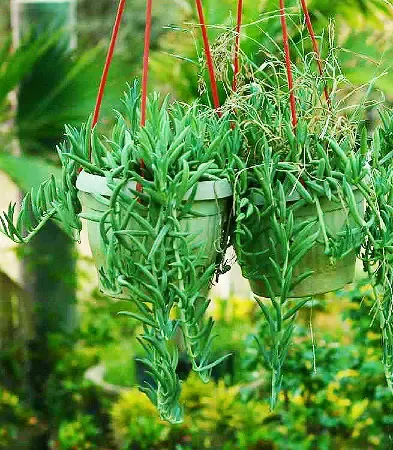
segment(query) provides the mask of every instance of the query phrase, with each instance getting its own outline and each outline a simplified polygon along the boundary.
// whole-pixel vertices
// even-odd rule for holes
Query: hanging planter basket
[[[335,201],[328,198],[331,193],[331,186],[327,197],[315,180],[323,180],[325,168],[330,166],[329,159],[321,142],[316,143],[323,150],[317,150],[307,147],[306,138],[309,124],[301,118],[300,124],[297,108],[296,90],[293,74],[284,0],[280,0],[280,14],[288,93],[288,104],[272,107],[272,114],[282,115],[281,108],[289,110],[291,124],[287,123],[285,128],[281,121],[275,130],[273,141],[280,141],[279,137],[284,134],[287,153],[280,156],[268,154],[268,145],[259,147],[260,153],[253,163],[257,167],[264,167],[264,175],[257,180],[255,185],[261,194],[255,195],[252,184],[244,191],[240,193],[240,198],[237,202],[237,214],[244,216],[240,211],[245,203],[260,213],[251,216],[250,220],[238,220],[238,235],[234,242],[243,276],[249,280],[251,289],[255,295],[263,297],[299,298],[308,297],[338,290],[353,282],[356,262],[356,251],[354,247],[342,257],[338,258],[333,257],[328,248],[328,239],[336,240],[339,235],[358,225],[351,215],[346,199],[337,197]],[[304,13],[306,25],[311,38],[316,62],[320,76],[324,77],[323,64],[305,0],[301,0],[301,5]],[[308,232],[303,235],[304,241],[308,242],[308,250],[297,259],[296,251],[292,251],[293,243],[292,228],[301,228],[303,223]],[[353,206],[357,211],[357,216],[363,218],[364,214],[364,198],[356,188],[353,192]],[[269,179],[269,164],[273,165],[278,162],[284,164],[281,173],[289,172],[290,180],[274,175]],[[264,127],[274,129],[268,114],[265,119],[260,119],[263,125],[257,132],[261,134],[256,141],[266,139]],[[322,92],[326,101],[326,109],[331,113],[332,105],[328,88],[325,81]],[[315,160],[324,159],[316,172],[310,161],[304,162],[314,150]],[[290,218],[284,217],[291,209],[293,214],[293,224],[284,230],[288,223],[280,230],[276,231]],[[290,253],[292,260],[296,259],[296,264],[291,264],[290,274],[287,269],[288,263],[283,260]],[[310,183],[306,184],[301,171],[307,171],[310,167],[313,176],[304,175]],[[262,194],[273,196],[268,203]],[[280,212],[278,207],[280,203],[287,203]],[[286,196],[281,181],[287,186]],[[280,233],[286,235],[280,242]],[[315,237],[314,242],[310,245],[309,240]],[[283,192],[277,192],[279,184]],[[298,185],[304,195],[299,194]],[[272,144],[278,150],[279,144]],[[246,168],[253,173],[253,167]],[[306,227],[307,222],[314,225]],[[292,187],[288,189],[288,182]],[[257,218],[258,225],[254,225]],[[265,188],[260,187],[265,183]]]
[[[289,290],[287,297],[292,298],[308,297],[338,290],[354,280],[356,261],[356,253],[354,249],[343,258],[335,261],[326,252],[326,246],[321,236],[316,239],[315,243],[311,248],[299,261],[293,271],[293,280],[301,278],[305,274],[310,274]],[[265,281],[267,279],[276,296],[281,296],[281,289],[277,282],[271,259],[274,259],[273,252],[279,251],[279,244],[275,239],[270,222],[266,220],[261,223],[259,229],[253,228],[253,239],[248,248],[237,249],[243,276],[249,280],[251,289],[256,296],[269,297],[270,293]],[[347,225],[355,227],[354,221],[351,217],[348,208],[341,203],[324,198],[320,200],[320,206],[325,225],[330,235],[334,240],[339,234],[344,232]],[[309,230],[309,235],[316,233],[320,228],[317,206],[312,204],[297,208],[294,213],[294,227],[305,222],[313,222],[314,224]],[[354,194],[359,215],[364,216],[364,198],[359,191],[355,189]],[[287,196],[287,209],[291,208],[300,198],[296,195]],[[262,198],[257,198],[255,203],[261,205]]]
[[[204,254],[204,266],[198,269],[202,273],[208,267],[215,263],[225,227],[227,223],[232,192],[230,184],[226,179],[216,181],[203,181],[198,183],[191,207],[193,214],[181,220],[181,232],[195,236],[192,243],[195,250]],[[79,175],[77,181],[78,196],[82,205],[84,216],[96,217],[96,221],[87,220],[87,229],[90,248],[99,274],[102,270],[107,273],[107,266],[106,262],[107,254],[100,229],[101,219],[108,210],[108,201],[111,195],[111,191],[108,187],[105,177],[92,174],[82,171]],[[130,298],[130,293],[124,290],[120,293],[110,291],[100,284],[100,290],[107,295],[122,298]],[[137,221],[133,220],[126,225],[128,230],[140,230],[141,226]],[[133,257],[138,262],[141,258],[140,251],[136,247]],[[129,182],[130,193],[137,188],[137,182]],[[208,281],[203,292],[207,294],[210,283]],[[189,198],[190,192],[184,197],[185,202]],[[152,240],[150,247],[154,244]]]

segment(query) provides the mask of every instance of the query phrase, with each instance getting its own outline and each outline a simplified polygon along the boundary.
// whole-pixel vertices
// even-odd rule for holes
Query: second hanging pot
[[[335,261],[325,253],[325,244],[321,235],[315,243],[294,267],[292,276],[294,280],[306,273],[311,274],[294,286],[289,290],[288,297],[297,298],[312,296],[338,290],[354,280],[356,261],[356,253],[354,249],[344,257]],[[275,295],[279,296],[282,291],[275,278],[275,270],[270,258],[273,251],[279,250],[279,243],[275,242],[269,221],[262,222],[258,230],[253,229],[253,235],[248,248],[236,249],[238,254],[243,276],[249,280],[251,289],[256,296],[269,297],[269,291],[264,276],[268,281]],[[347,223],[350,227],[355,226],[347,207],[341,203],[323,198],[319,200],[326,228],[332,237],[337,237],[339,233],[343,232]],[[309,229],[309,235],[316,233],[320,227],[317,208],[315,204],[310,204],[294,210],[294,227],[303,222],[314,222],[314,226]],[[355,189],[354,194],[356,201],[356,205],[360,214],[364,215],[364,200],[362,194]],[[297,200],[292,198],[287,200],[287,208],[291,207]],[[256,207],[261,206],[262,202],[261,197],[255,201]]]

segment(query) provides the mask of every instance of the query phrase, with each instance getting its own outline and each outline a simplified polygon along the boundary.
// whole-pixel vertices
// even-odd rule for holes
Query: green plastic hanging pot
[[[198,213],[198,217],[188,216],[181,220],[181,231],[190,233],[194,236],[193,243],[197,251],[203,253],[205,267],[209,266],[215,262],[220,245],[225,224],[227,223],[232,193],[231,185],[226,179],[215,181],[205,181],[199,182],[193,202],[192,210]],[[78,194],[82,207],[82,212],[101,218],[108,208],[107,204],[99,200],[100,196],[109,198],[111,194],[105,177],[91,174],[83,171],[79,175],[77,181]],[[100,226],[99,222],[88,220],[87,225],[88,238],[93,258],[98,272],[102,267],[105,271],[106,263],[105,249],[100,232]],[[120,294],[109,293],[100,283],[100,290],[106,295],[119,298],[125,298],[130,297],[125,290]],[[127,226],[137,230],[141,226],[135,222],[131,222]],[[130,182],[129,188],[136,190],[136,182]],[[137,249],[134,257],[138,257]],[[184,198],[187,199],[189,192]]]
[[[355,250],[343,258],[333,262],[330,257],[325,254],[325,244],[320,237],[314,246],[304,256],[293,270],[293,279],[312,270],[312,274],[296,285],[290,291],[288,297],[297,298],[312,296],[336,291],[353,282],[355,274],[356,258]],[[252,290],[255,295],[268,298],[268,291],[263,280],[263,275],[267,278],[275,294],[280,295],[280,289],[275,281],[274,270],[267,252],[261,256],[254,256],[250,253],[243,254],[240,263],[244,277],[248,279]],[[332,236],[336,236],[344,229],[347,222],[351,225],[351,220],[348,209],[339,202],[330,201],[325,198],[321,198],[320,203],[327,229]],[[315,228],[311,230],[310,234],[316,233],[319,226],[317,209],[315,205],[308,205],[297,209],[294,213],[295,224],[315,220]],[[272,246],[268,239],[273,235],[269,231],[269,223],[266,227],[262,226],[259,231],[253,235],[253,253],[260,253]],[[358,190],[354,190],[357,207],[360,214],[364,216],[364,198]],[[291,202],[297,200],[292,198],[286,202],[289,208]]]

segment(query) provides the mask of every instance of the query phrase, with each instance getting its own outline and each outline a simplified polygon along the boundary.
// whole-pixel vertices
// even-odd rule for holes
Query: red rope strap
[[[146,7],[146,21],[145,25],[144,46],[143,65],[142,88],[141,111],[141,126],[144,126],[146,122],[146,113],[147,95],[148,79],[149,59],[150,49],[151,33],[152,11],[152,0],[147,0]]]
[[[294,92],[293,75],[292,76],[291,62],[288,33],[286,18],[285,5],[284,0],[279,0],[280,6],[281,25],[282,29],[284,49],[285,55],[286,68],[288,81],[288,85],[290,93],[290,105],[292,118],[292,122],[294,129],[297,125],[297,121],[296,104]]]
[[[240,69],[239,61],[240,43],[240,35],[242,22],[243,0],[238,0],[237,17],[236,34],[235,43],[234,66],[233,84],[232,88],[235,93],[237,89],[237,79]]]
[[[216,79],[214,66],[212,57],[210,47],[205,19],[201,0],[196,0],[196,3],[199,19],[202,35],[204,45],[204,49],[208,68],[211,87],[213,99],[214,108],[218,109],[220,106]]]
[[[121,21],[123,16],[126,0],[120,0],[119,3],[115,21],[109,46],[107,53],[102,75],[101,78],[97,95],[96,102],[94,110],[92,124],[92,129],[97,124],[101,108],[104,93],[107,82],[108,75],[110,67],[112,62],[114,51],[118,36]],[[89,161],[91,158],[91,147],[89,147]],[[80,167],[79,172],[83,169]]]
[[[312,41],[313,47],[316,57],[318,67],[321,77],[323,77],[323,66],[321,56],[316,38],[312,23],[310,17],[307,5],[306,0],[301,0],[301,3],[305,18],[308,31]],[[326,87],[326,83],[324,87],[324,92],[325,96],[329,109],[331,108],[331,103],[327,86]]]
[[[121,21],[124,11],[126,0],[120,0],[110,42],[102,75],[97,96],[94,112],[92,126],[93,127],[97,124],[99,116],[108,75],[109,70],[112,62],[114,51],[118,36]]]
[[[101,108],[104,93],[107,81],[109,71],[113,58],[115,48],[118,37],[119,30],[125,7],[126,0],[119,0],[119,4],[113,28],[110,42],[99,87],[93,116],[92,127],[93,127],[97,124]],[[147,90],[148,78],[148,71],[150,47],[151,26],[152,12],[152,0],[147,0],[146,11],[145,41],[144,48],[143,66],[142,87],[141,112],[141,126],[145,126],[146,118]],[[139,183],[137,185],[137,190],[141,191],[143,189]],[[141,160],[141,167],[144,168],[144,162]],[[89,153],[89,158],[91,158],[91,147]]]
[[[141,127],[145,126],[146,122],[146,114],[148,83],[149,61],[150,50],[151,34],[152,12],[152,0],[147,0],[146,7],[145,31],[144,40],[143,70],[142,78],[141,111]],[[138,181],[136,188],[137,192],[142,192],[142,185]],[[140,166],[142,170],[145,168],[145,164],[143,160],[141,160]]]

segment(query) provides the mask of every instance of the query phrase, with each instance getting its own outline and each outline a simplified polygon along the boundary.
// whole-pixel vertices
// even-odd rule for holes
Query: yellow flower
[[[347,407],[351,405],[351,403],[350,399],[346,398],[338,398],[336,402],[339,407]]]
[[[288,433],[288,428],[282,425],[279,425],[277,428],[278,432],[283,435],[287,435]]]
[[[372,341],[375,340],[380,340],[381,338],[380,334],[370,331],[367,334],[367,338]]]
[[[372,287],[370,284],[366,284],[368,285],[361,286],[359,290],[360,292],[361,293],[367,295],[372,295],[373,292]]]
[[[309,370],[313,369],[312,368],[312,364],[311,361],[307,360],[305,362],[305,367]]]
[[[242,319],[249,318],[251,315],[255,307],[255,303],[249,299],[236,297],[232,297],[228,300],[231,302],[232,308],[232,319]]]
[[[372,445],[379,446],[381,440],[380,437],[376,436],[370,436],[369,435],[368,440]]]
[[[2,400],[5,404],[12,406],[16,406],[19,402],[19,401],[18,397],[14,395],[7,391],[3,391]]]
[[[352,435],[354,438],[358,438],[363,430],[367,427],[367,425],[366,421],[362,422],[363,421],[359,421],[355,423]]]
[[[326,396],[328,401],[332,403],[335,403],[338,399],[339,398],[335,392],[340,386],[338,382],[330,382],[327,388],[327,392]]]
[[[352,433],[352,437],[354,438],[358,438],[360,435],[360,431],[356,428],[355,428]]]
[[[37,424],[38,422],[38,421],[37,417],[33,416],[29,418],[28,423],[29,425],[33,426]]]
[[[359,372],[352,369],[345,369],[347,370],[343,370],[337,373],[336,378],[338,380],[340,380],[344,378],[354,377],[358,377],[359,376]]]
[[[367,407],[369,403],[369,400],[367,399],[363,399],[365,400],[362,400],[353,404],[351,411],[351,418],[355,421],[363,414]]]
[[[303,405],[304,403],[304,398],[299,394],[295,394],[297,395],[294,395],[292,399],[292,403],[294,403],[296,405]]]

